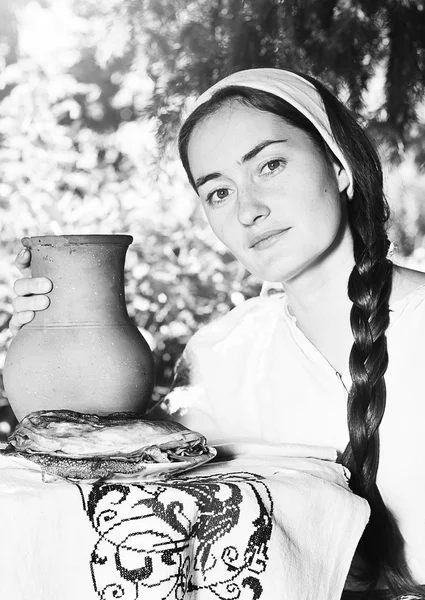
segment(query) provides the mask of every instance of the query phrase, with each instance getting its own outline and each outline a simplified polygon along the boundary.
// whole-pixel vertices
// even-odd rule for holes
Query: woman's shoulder
[[[390,306],[395,307],[406,302],[413,296],[417,295],[425,297],[425,272],[403,267],[398,265],[394,265],[392,290],[390,300]]]
[[[210,342],[217,341],[221,338],[227,337],[236,331],[247,330],[253,331],[264,326],[265,323],[271,320],[274,321],[282,312],[283,305],[282,301],[283,293],[277,293],[270,296],[258,296],[247,299],[233,308],[229,312],[214,319],[204,325],[192,336],[191,341],[200,342],[207,339]]]
[[[425,332],[425,273],[419,271],[395,265],[394,272],[392,291],[390,299],[390,323],[391,337],[395,339],[401,334],[403,337],[408,336],[412,344],[415,339],[422,344],[422,339]],[[401,339],[396,342],[401,344]]]

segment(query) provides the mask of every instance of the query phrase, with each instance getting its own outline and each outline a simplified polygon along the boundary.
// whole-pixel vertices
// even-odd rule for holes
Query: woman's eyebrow
[[[279,139],[277,140],[266,140],[258,144],[252,149],[243,156],[239,164],[242,164],[250,160],[256,156],[260,152],[265,148],[273,144],[282,143],[287,141],[287,139]],[[200,177],[195,181],[195,186],[196,192],[203,185],[209,181],[218,178],[222,176],[222,173],[218,172],[214,172]]]
[[[206,183],[211,180],[217,178],[218,178],[223,175],[222,174],[218,172],[214,172],[204,176],[199,177],[195,182],[195,188],[198,192],[198,188]]]
[[[286,139],[280,139],[278,140],[267,140],[258,144],[251,150],[243,156],[240,162],[240,164],[242,164],[250,160],[256,156],[257,154],[270,145],[285,142],[288,140]]]

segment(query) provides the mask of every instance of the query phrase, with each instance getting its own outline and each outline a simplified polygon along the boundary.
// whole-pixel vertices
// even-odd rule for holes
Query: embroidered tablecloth
[[[334,462],[334,450],[323,448],[289,445],[259,447],[238,444],[224,460],[218,460],[165,481],[111,482],[92,484],[76,484],[61,480],[44,482],[40,470],[28,462],[0,456],[0,503],[1,517],[0,566],[0,598],[12,600],[180,600],[184,598],[191,600],[339,600],[355,548],[369,517],[368,504],[349,491],[346,470]]]

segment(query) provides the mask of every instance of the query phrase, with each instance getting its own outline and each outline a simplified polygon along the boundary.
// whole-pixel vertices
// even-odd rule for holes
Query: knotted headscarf
[[[193,110],[209,100],[217,90],[231,86],[242,86],[268,92],[286,101],[301,112],[316,128],[329,148],[342,165],[349,179],[349,185],[346,191],[349,199],[353,197],[353,175],[350,167],[332,132],[329,120],[321,97],[314,85],[302,77],[289,71],[272,68],[256,68],[237,72],[219,81],[203,93],[195,103]]]

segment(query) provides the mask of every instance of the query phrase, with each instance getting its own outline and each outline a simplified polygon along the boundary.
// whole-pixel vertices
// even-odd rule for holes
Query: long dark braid
[[[389,300],[392,288],[393,264],[388,258],[389,243],[386,230],[389,214],[389,208],[383,192],[383,181],[381,164],[376,151],[367,135],[341,104],[318,82],[308,77],[319,91],[326,107],[334,136],[350,164],[354,177],[354,198],[348,202],[348,216],[352,234],[355,265],[348,280],[348,295],[353,304],[350,315],[350,320],[354,341],[349,359],[349,366],[352,383],[348,396],[347,417],[350,441],[343,454],[341,462],[348,467],[351,473],[350,488],[369,502],[371,514],[358,548],[359,553],[365,560],[367,568],[362,574],[371,591],[382,576],[394,596],[412,593],[423,599],[423,593],[414,581],[408,568],[404,554],[404,541],[395,519],[384,503],[376,483],[380,453],[379,428],[385,412],[386,398],[385,374],[389,362],[386,334],[390,319]]]
[[[342,104],[323,86],[313,78],[301,75],[318,89],[326,108],[334,136],[352,170],[354,181],[354,195],[348,203],[348,215],[353,238],[355,266],[349,276],[348,295],[353,304],[350,317],[354,341],[349,361],[352,386],[349,392],[347,414],[350,441],[340,461],[351,471],[350,486],[354,492],[367,500],[371,508],[371,516],[358,547],[359,553],[365,560],[368,569],[360,574],[370,590],[374,588],[380,576],[384,577],[394,599],[401,594],[414,594],[421,599],[425,597],[412,578],[404,557],[404,541],[394,518],[383,502],[376,483],[379,460],[379,426],[384,415],[386,399],[385,374],[388,364],[386,333],[389,323],[389,301],[392,285],[393,265],[387,257],[389,244],[385,228],[389,217],[389,208],[383,192],[383,178],[379,157],[365,132]],[[212,100],[198,108],[183,125],[179,139],[180,156],[190,182],[194,185],[187,154],[190,135],[197,123],[212,114],[224,103],[235,97],[244,104],[279,115],[291,124],[305,131],[323,149],[324,143],[319,133],[305,117],[282,99],[268,93],[239,86],[232,86],[215,92]]]

